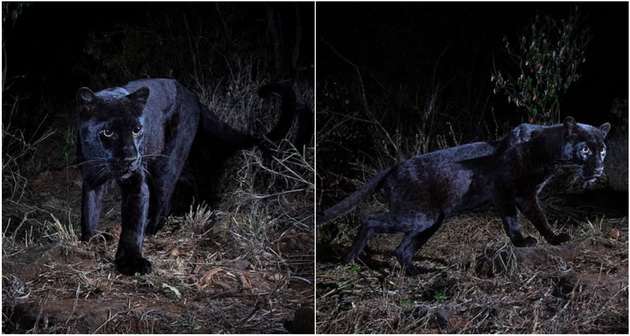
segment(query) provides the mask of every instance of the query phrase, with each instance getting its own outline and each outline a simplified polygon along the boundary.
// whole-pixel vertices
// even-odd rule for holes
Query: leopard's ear
[[[564,129],[564,134],[565,136],[569,136],[576,135],[578,132],[579,127],[576,122],[572,117],[568,116],[569,117],[566,117],[563,123]]]
[[[602,138],[605,138],[609,132],[611,128],[611,127],[610,123],[603,123],[599,128],[602,134]]]
[[[147,87],[141,87],[141,88],[130,94],[126,96],[131,101],[139,106],[143,107],[145,106],[149,96],[150,92],[149,88]]]
[[[91,111],[97,103],[99,99],[89,88],[83,87],[78,90],[76,98],[77,102],[77,106],[81,109],[84,109],[88,111]]]

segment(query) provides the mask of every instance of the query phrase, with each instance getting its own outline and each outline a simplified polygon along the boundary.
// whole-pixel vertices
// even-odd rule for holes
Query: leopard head
[[[125,178],[142,166],[142,150],[144,118],[143,111],[149,95],[149,89],[144,86],[131,94],[120,88],[102,91],[95,93],[87,88],[81,88],[77,94],[77,107],[79,118],[79,155],[82,159],[81,165],[83,174],[95,183],[112,178]]]
[[[581,179],[586,182],[593,182],[603,174],[605,157],[607,148],[604,140],[611,127],[609,123],[605,123],[598,128],[590,125],[576,123],[573,118],[567,117],[563,123],[563,130],[564,144],[562,154],[562,161],[576,168],[576,172]]]

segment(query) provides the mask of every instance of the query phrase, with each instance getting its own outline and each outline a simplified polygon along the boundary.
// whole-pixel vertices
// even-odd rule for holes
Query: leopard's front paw
[[[131,258],[123,258],[116,261],[117,270],[121,273],[125,275],[132,276],[138,273],[141,275],[148,274],[152,272],[151,264],[149,261],[141,257],[135,257]]]
[[[526,248],[527,247],[533,247],[537,245],[538,243],[537,239],[536,239],[532,237],[526,237],[524,240]]]
[[[340,262],[343,264],[350,265],[348,264],[353,264],[355,259],[355,256],[350,253],[347,254],[340,258]]]

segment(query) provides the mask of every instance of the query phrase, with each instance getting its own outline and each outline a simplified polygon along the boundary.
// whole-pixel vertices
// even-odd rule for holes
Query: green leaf
[[[405,300],[401,300],[399,303],[400,306],[408,306],[412,304],[413,303],[412,300],[408,299],[403,299]]]
[[[170,290],[179,298],[183,297],[182,296],[179,290],[175,287],[165,283],[160,283],[160,284],[162,288],[166,288]]]

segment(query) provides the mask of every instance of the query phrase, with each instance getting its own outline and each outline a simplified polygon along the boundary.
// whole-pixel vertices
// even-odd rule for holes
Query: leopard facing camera
[[[154,234],[162,227],[165,217],[171,213],[173,194],[178,181],[187,181],[196,191],[196,181],[202,180],[204,176],[194,176],[195,171],[204,174],[218,167],[238,150],[257,146],[263,142],[263,138],[278,140],[286,136],[292,124],[300,115],[296,103],[296,94],[291,86],[271,85],[264,91],[278,93],[283,99],[280,121],[266,136],[258,136],[242,133],[224,122],[198,100],[194,94],[173,79],[144,79],[130,82],[121,87],[106,89],[95,93],[86,87],[77,91],[77,103],[79,139],[77,149],[82,178],[81,241],[88,241],[94,235],[100,219],[103,198],[110,181],[115,181],[121,192],[122,229],[115,258],[115,263],[119,272],[128,275],[151,273],[151,263],[142,256],[142,245],[146,234]],[[216,166],[197,169],[184,169],[187,162],[205,162]],[[207,151],[213,160],[202,160]]]

